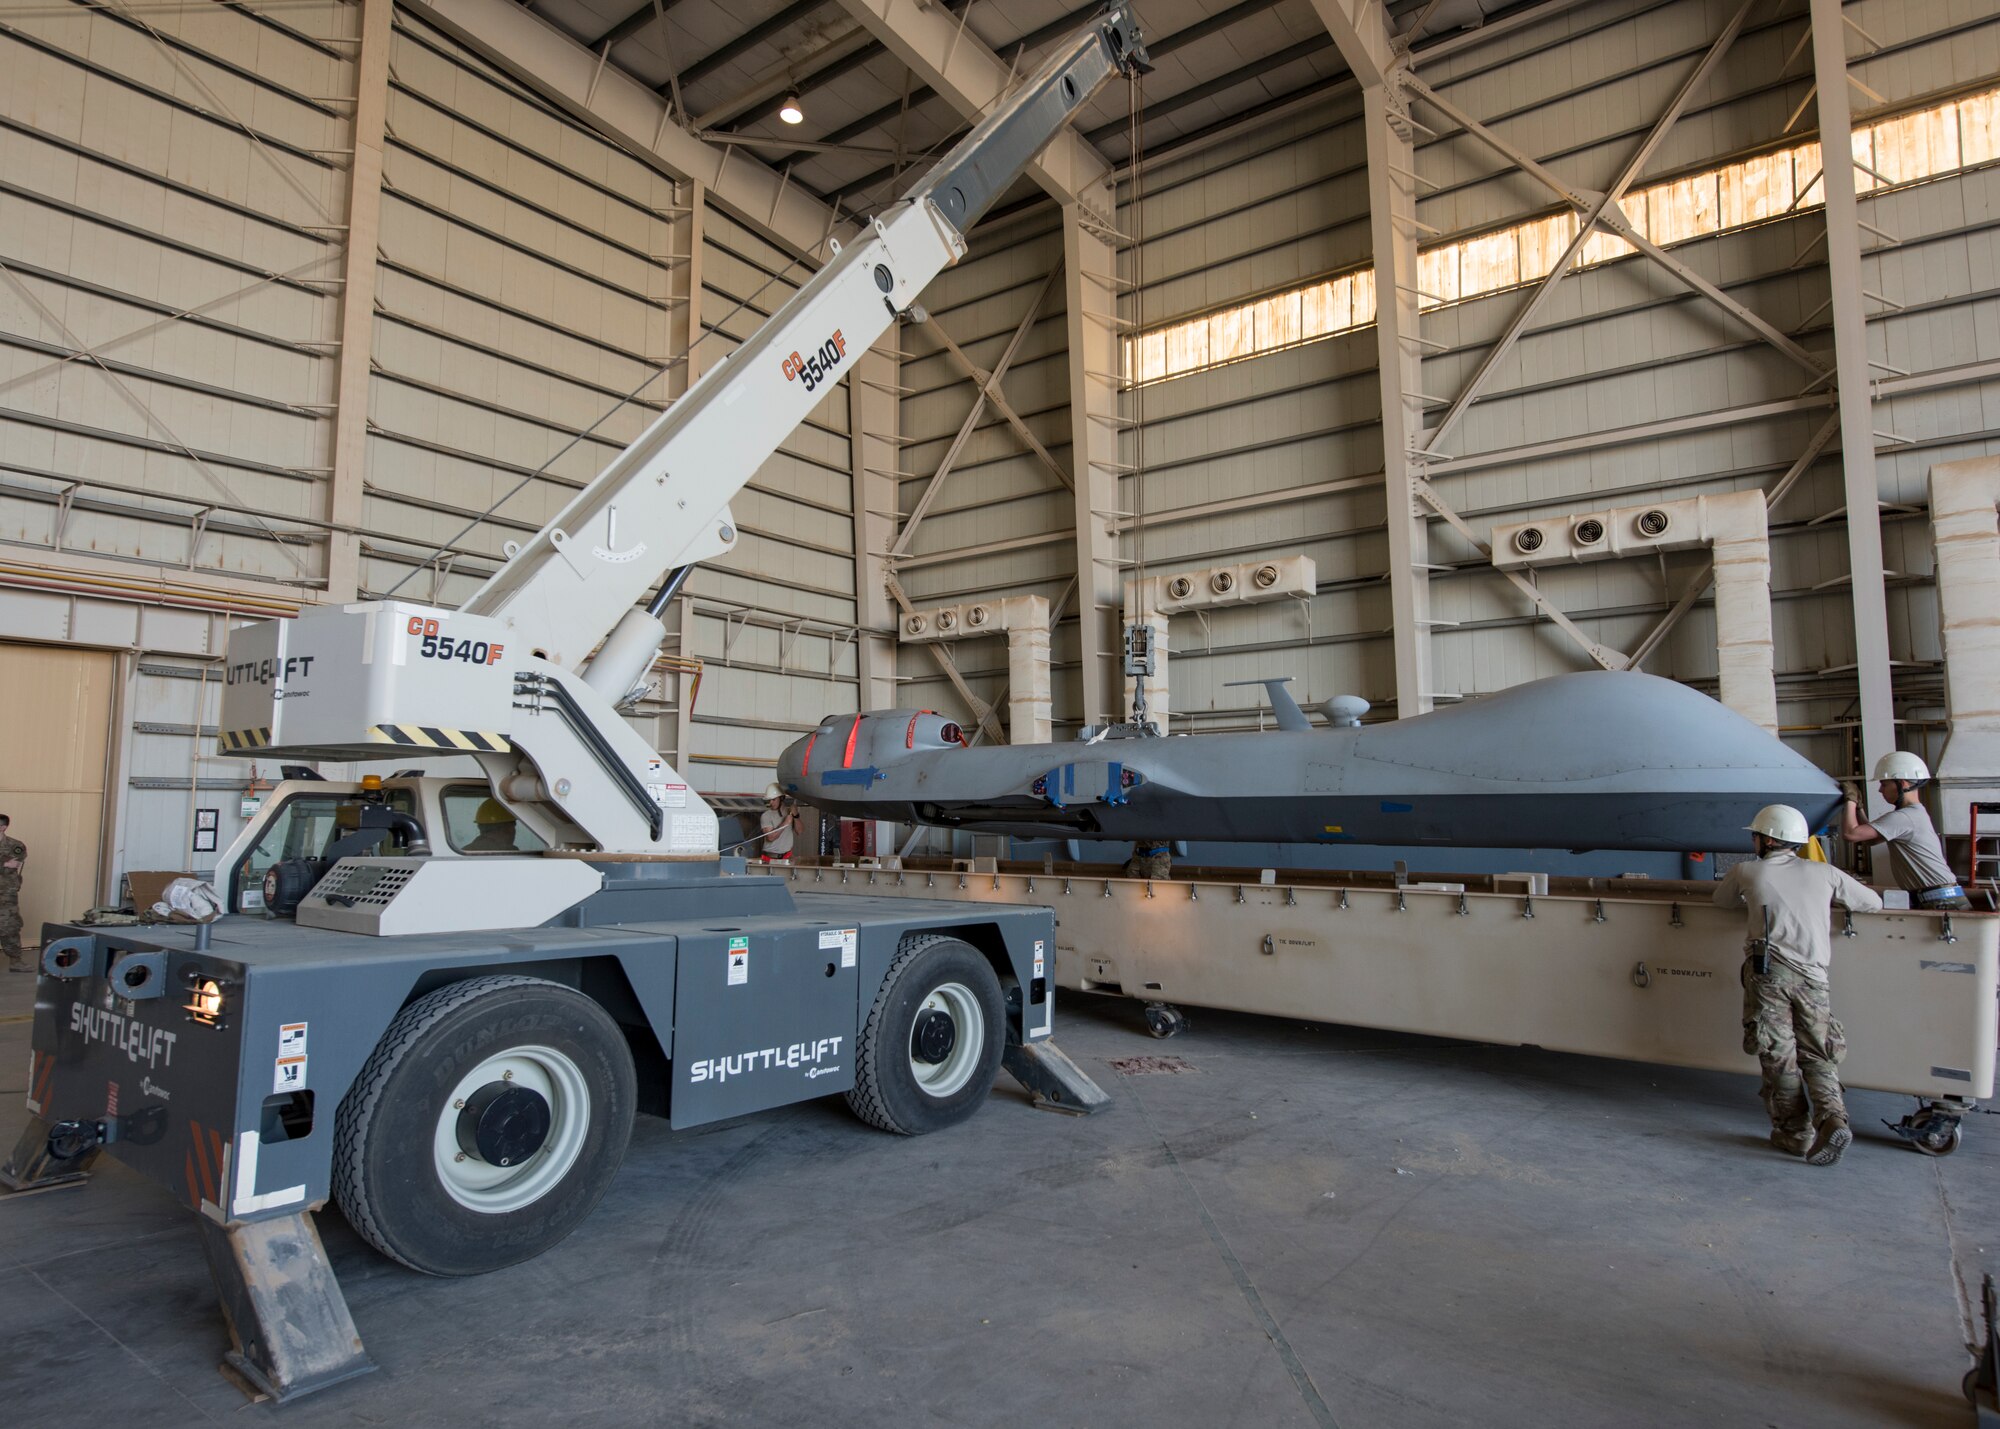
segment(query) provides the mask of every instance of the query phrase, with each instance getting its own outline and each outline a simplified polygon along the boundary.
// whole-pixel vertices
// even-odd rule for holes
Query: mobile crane
[[[1066,41],[917,184],[829,260],[751,337],[706,374],[457,610],[391,599],[328,607],[230,632],[219,752],[266,759],[372,761],[421,749],[470,754],[483,778],[287,779],[217,864],[228,916],[190,928],[46,926],[32,1042],[31,1121],[0,1175],[16,1191],[79,1177],[102,1150],[164,1185],[195,1212],[235,1345],[224,1364],[256,1391],[284,1400],[372,1369],[311,1219],[333,1197],[363,1237],[403,1265],[442,1276],[480,1273],[543,1253],[589,1214],[622,1161],[636,1110],[666,1116],[676,1129],[838,1092],[872,1125],[906,1135],[945,1128],[978,1110],[1003,1063],[1045,1106],[1089,1111],[1104,1095],[1051,1044],[1054,929],[1048,910],[801,896],[720,856],[714,812],[618,712],[647,676],[666,634],[660,617],[692,567],[736,543],[729,501],[869,345],[914,307],[928,281],[964,254],[969,228],[1106,81],[1148,66],[1137,21],[1115,4]]]

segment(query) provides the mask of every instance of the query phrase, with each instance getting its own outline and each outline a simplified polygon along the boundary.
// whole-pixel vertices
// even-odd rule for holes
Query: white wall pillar
[[[1717,647],[1721,703],[1776,736],[1778,729],[1770,584],[1770,560],[1766,506],[1761,490],[1710,499],[1713,562],[1715,575]]]
[[[1117,422],[1119,353],[1115,329],[1115,253],[1112,243],[1075,202],[1063,206],[1064,273],[1069,360],[1069,378],[1081,708],[1076,713],[1083,724],[1122,719],[1125,711],[1113,705],[1120,687],[1121,644],[1120,619],[1121,578],[1117,534],[1120,460]],[[1099,185],[1090,205],[1103,213],[1113,211],[1109,187]]]
[[[1822,153],[1829,280],[1831,291],[1856,660],[1863,754],[1861,773],[1864,777],[1878,758],[1898,747],[1893,705],[1877,469],[1860,251],[1860,236],[1851,151],[1851,114],[1845,45],[1847,29],[1839,0],[1811,0],[1812,41]],[[1872,810],[1883,808],[1871,785],[1867,796]]]
[[[2000,457],[1940,464],[1930,469],[1930,490],[1949,733],[1936,774],[1945,833],[1960,836],[1969,833],[1969,803],[2000,801]]]
[[[1419,318],[1415,156],[1405,97],[1392,70],[1388,82],[1366,87],[1363,96],[1376,292],[1376,332],[1393,643],[1398,718],[1432,709],[1428,523],[1414,493],[1421,468],[1410,456],[1422,432],[1421,351],[1417,342]]]
[[[862,710],[895,708],[898,704],[896,676],[896,636],[898,613],[888,590],[886,555],[896,538],[898,438],[900,431],[900,325],[893,325],[885,336],[860,357],[848,378],[856,605],[857,707]]]
[[[327,545],[327,599],[335,603],[355,600],[359,590],[360,526],[362,520],[381,193],[393,0],[361,0],[355,98],[340,328],[327,517],[332,526]]]

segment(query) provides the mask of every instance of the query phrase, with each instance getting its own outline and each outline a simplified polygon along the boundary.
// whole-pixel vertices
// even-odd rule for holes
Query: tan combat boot
[[[1773,1148],[1793,1157],[1805,1156],[1812,1140],[1810,1134],[1805,1132],[1791,1134],[1774,1129],[1770,1134],[1770,1143]]]
[[[1830,1120],[1821,1124],[1806,1156],[1808,1163],[1815,1166],[1830,1166],[1838,1162],[1844,1151],[1853,1139],[1852,1132],[1845,1121]]]

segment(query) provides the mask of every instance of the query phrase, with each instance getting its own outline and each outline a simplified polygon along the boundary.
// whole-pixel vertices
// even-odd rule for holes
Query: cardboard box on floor
[[[163,898],[166,889],[175,879],[194,876],[193,872],[155,871],[130,871],[125,876],[127,903],[136,912],[145,913]]]

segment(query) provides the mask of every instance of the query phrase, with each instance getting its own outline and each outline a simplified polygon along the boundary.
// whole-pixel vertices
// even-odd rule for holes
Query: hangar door
[[[21,897],[25,944],[38,943],[43,921],[73,919],[97,901],[97,883],[111,717],[114,656],[104,652],[0,643],[0,764],[0,811],[13,819],[10,833],[30,848]]]

